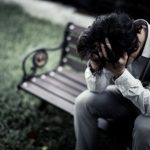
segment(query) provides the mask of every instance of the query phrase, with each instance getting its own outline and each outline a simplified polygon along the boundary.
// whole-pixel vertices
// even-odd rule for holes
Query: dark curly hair
[[[94,51],[96,50],[95,43],[101,43],[106,44],[105,41],[106,36],[109,39],[112,49],[110,54],[108,54],[108,57],[115,57],[115,60],[118,60],[122,55],[124,51],[127,51],[128,54],[132,53],[138,46],[137,29],[133,21],[127,14],[123,13],[112,13],[110,14],[102,15],[97,17],[91,26],[86,29],[86,30],[82,32],[79,38],[77,46],[77,50],[79,54],[82,59],[89,56]]]

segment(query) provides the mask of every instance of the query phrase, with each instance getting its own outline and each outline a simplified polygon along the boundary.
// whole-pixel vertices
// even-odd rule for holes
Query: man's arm
[[[150,116],[150,83],[148,87],[147,85],[147,88],[144,88],[140,80],[136,79],[131,75],[127,69],[126,68],[122,75],[119,76],[115,81],[115,83],[122,94],[123,96],[130,100],[131,100],[132,103],[140,109],[141,113],[147,116]]]
[[[132,101],[133,104],[138,107],[142,114],[147,115],[145,116],[150,116],[150,85],[149,83],[149,87],[145,88],[143,86],[140,80],[134,78],[128,71],[125,67],[127,65],[131,63],[136,58],[137,54],[137,52],[134,56],[135,52],[131,54],[128,56],[126,50],[116,63],[112,63],[110,62],[106,52],[105,45],[102,43],[100,43],[103,56],[107,60],[105,67],[109,70],[111,71],[115,78],[116,78],[115,83],[122,94],[123,96]],[[107,48],[108,46],[110,50],[112,50],[111,45],[108,39],[109,38],[105,38],[105,43],[107,43]],[[128,62],[128,59],[129,61],[132,56],[132,61]]]

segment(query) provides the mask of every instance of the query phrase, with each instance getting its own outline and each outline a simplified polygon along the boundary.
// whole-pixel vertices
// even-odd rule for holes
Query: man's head
[[[92,52],[96,53],[98,48],[101,48],[97,45],[100,45],[100,43],[103,43],[106,47],[108,55],[108,56],[112,62],[114,62],[118,60],[123,54],[125,51],[129,54],[133,52],[138,46],[137,30],[132,19],[126,14],[122,13],[111,13],[111,14],[100,16],[96,18],[96,19],[91,26],[82,33],[79,39],[79,40],[77,48],[79,53],[81,57],[82,58],[91,56]],[[105,40],[107,37],[111,45],[112,49],[108,49],[107,44],[105,41]]]

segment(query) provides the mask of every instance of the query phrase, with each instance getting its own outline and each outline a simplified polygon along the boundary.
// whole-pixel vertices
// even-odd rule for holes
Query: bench
[[[86,67],[86,63],[85,61],[81,61],[77,53],[76,52],[76,46],[78,37],[80,34],[84,29],[83,27],[79,26],[76,25],[72,23],[68,23],[65,30],[64,35],[64,39],[62,43],[58,47],[50,49],[44,48],[40,48],[35,50],[27,55],[24,59],[22,65],[23,75],[22,80],[18,87],[23,90],[40,98],[45,100],[50,103],[71,114],[72,116],[74,113],[74,103],[75,99],[80,93],[86,89],[86,86],[84,76],[84,71]],[[49,71],[45,73],[39,74],[41,75],[36,75],[37,70],[42,67],[44,67],[48,61],[48,51],[54,51],[58,49],[61,49],[61,54],[59,62],[56,67]],[[33,58],[31,60],[32,62],[31,71],[27,72],[28,68],[27,64],[29,60],[29,58]]]
[[[76,46],[78,38],[80,34],[85,28],[74,24],[72,23],[68,23],[65,29],[64,33],[64,37],[63,41],[58,47],[50,49],[48,48],[40,48],[33,51],[28,54],[24,59],[22,64],[23,76],[21,81],[18,86],[18,88],[27,92],[50,103],[55,106],[63,110],[72,115],[74,115],[75,98],[83,91],[87,88],[86,85],[84,77],[84,73],[86,66],[86,61],[81,61],[76,51]],[[41,75],[36,75],[37,70],[43,67],[47,64],[48,60],[48,52],[52,52],[57,50],[61,48],[61,55],[59,61],[59,62],[56,66],[56,67],[45,73],[39,74]],[[99,128],[106,130],[108,126],[108,122],[101,118],[99,118],[98,124]],[[27,71],[28,66],[27,63],[29,60],[29,58],[31,58],[32,66],[31,64],[30,71]]]

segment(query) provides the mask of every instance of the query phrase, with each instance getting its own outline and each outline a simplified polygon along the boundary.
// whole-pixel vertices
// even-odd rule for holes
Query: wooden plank
[[[78,31],[80,32],[74,32],[76,31],[70,32],[70,34],[68,35],[72,36],[79,37],[80,35],[83,31],[83,30]]]
[[[86,83],[84,75],[84,73],[80,74],[82,73],[77,73],[73,71],[65,69],[60,72],[57,73],[59,74],[66,77],[67,78],[68,78],[75,81],[76,82],[80,84],[81,84],[86,87]]]
[[[76,44],[80,35],[86,28],[85,28],[78,26],[74,25],[74,29],[70,30],[70,31],[66,38],[68,42],[69,41],[71,43],[72,43]],[[72,38],[69,38],[70,37]]]
[[[46,91],[33,83],[29,82],[26,82],[22,84],[21,87],[21,88],[27,92],[36,96],[47,101],[48,102],[61,109],[67,112],[72,115],[74,115],[74,104],[70,103],[71,102],[66,101],[59,97],[47,91]]]
[[[76,46],[78,41],[78,36],[72,35],[68,35],[66,38],[66,39],[68,42],[68,43],[73,45]]]
[[[68,92],[69,94],[74,96],[74,97],[78,96],[81,92],[78,91],[68,86],[63,83],[58,81],[58,80],[54,78],[50,78],[50,77],[51,76],[47,77],[48,76],[44,77],[43,81],[44,79],[43,83],[45,81],[46,82],[52,86],[54,86],[60,89],[61,90]]]
[[[80,85],[77,83],[64,77],[65,76],[61,76],[61,75],[57,73],[56,72],[54,76],[49,76],[51,77],[48,76],[49,78],[53,78],[59,81],[59,82],[64,84],[73,89],[75,89],[75,90],[80,92],[85,90],[85,86],[81,85]]]
[[[85,60],[87,64],[88,59],[87,61],[87,59],[83,59],[83,62],[81,59],[77,51],[77,48],[70,44],[65,48],[65,50],[67,54],[67,57],[69,55],[79,60],[80,60],[81,63],[84,63]]]
[[[74,59],[67,57],[67,64],[77,71],[81,71],[84,72],[86,68],[86,64],[83,63]]]
[[[74,25],[69,26],[69,30],[71,34],[78,35],[87,28],[83,27],[82,27],[78,25],[72,24]]]
[[[36,81],[33,83],[35,84],[41,88],[42,88],[47,91],[52,93],[57,96],[58,96],[63,99],[65,99],[65,100],[70,102],[73,103],[74,103],[75,98],[76,97],[69,94],[69,93],[61,89],[59,89],[59,88],[49,84],[48,82],[44,82],[46,81],[40,78],[36,78]]]
[[[78,55],[76,47],[73,46],[69,44],[65,49],[65,50],[67,53],[68,54],[73,56],[79,58],[79,53]]]

